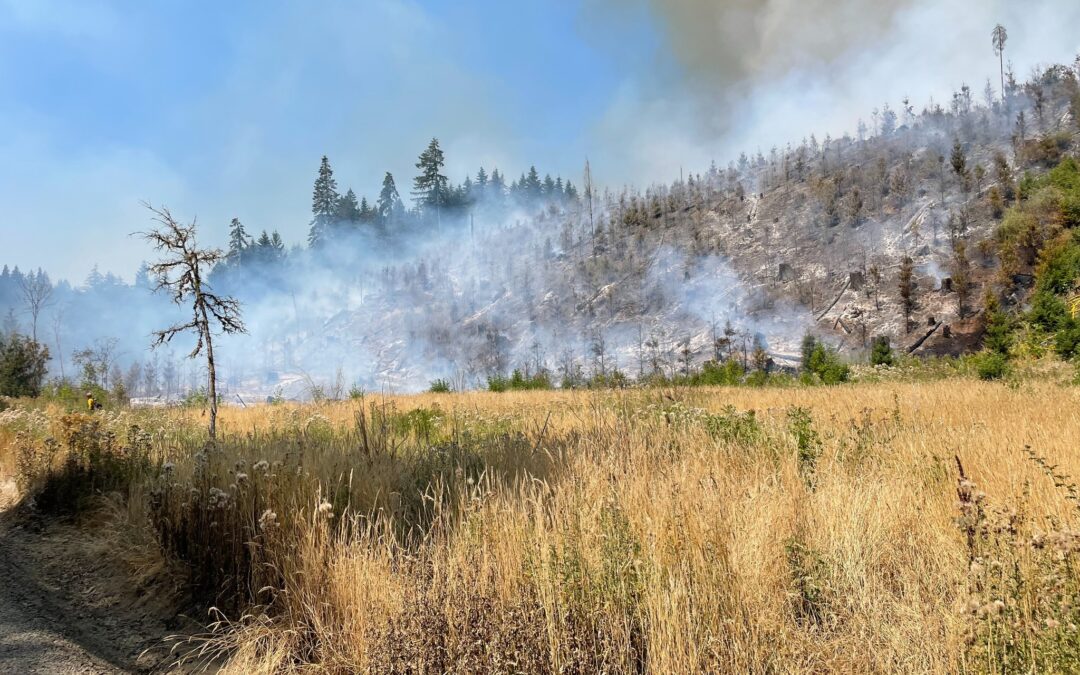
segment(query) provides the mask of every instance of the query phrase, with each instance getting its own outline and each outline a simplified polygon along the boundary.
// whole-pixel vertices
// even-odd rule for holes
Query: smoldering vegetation
[[[1036,70],[1022,83],[1010,69],[1002,73],[1003,92],[987,81],[980,94],[965,84],[945,104],[929,101],[919,111],[909,99],[876,108],[852,135],[816,137],[755,153],[644,190],[599,188],[586,165],[580,185],[532,170],[511,181],[483,169],[456,185],[443,174],[445,161],[436,140],[421,154],[408,208],[389,173],[372,203],[347,188],[342,195],[329,161],[324,159],[314,183],[309,241],[288,247],[279,235],[236,220],[229,227],[229,256],[209,277],[216,290],[241,300],[250,334],[222,340],[218,363],[227,397],[339,397],[362,390],[416,391],[439,379],[464,390],[517,371],[571,387],[597,376],[605,381],[689,371],[705,361],[735,360],[746,368],[755,349],[771,360],[772,369],[794,360],[797,341],[809,330],[853,354],[866,349],[874,336],[889,336],[908,348],[958,354],[972,343],[945,329],[926,340],[919,326],[955,325],[958,335],[975,334],[973,301],[998,282],[1005,305],[1022,306],[1034,263],[1003,265],[995,238],[998,220],[1021,193],[1024,173],[1052,167],[1075,146],[1077,133],[1077,68],[1057,65]],[[42,271],[0,273],[0,302],[6,312],[5,331],[35,334],[53,349],[53,373],[107,387],[122,381],[130,394],[169,399],[198,388],[204,377],[196,365],[183,360],[188,344],[147,355],[150,331],[170,322],[176,309],[149,292],[153,283],[143,268],[130,286],[109,275],[93,274],[82,287],[52,283]]]

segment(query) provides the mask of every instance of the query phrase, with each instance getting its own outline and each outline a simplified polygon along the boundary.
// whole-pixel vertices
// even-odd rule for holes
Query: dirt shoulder
[[[176,657],[169,652],[168,636],[194,633],[199,625],[176,611],[183,603],[183,596],[164,570],[148,568],[134,575],[131,560],[122,555],[105,525],[48,520],[20,507],[0,512],[0,673],[137,673],[170,671]]]

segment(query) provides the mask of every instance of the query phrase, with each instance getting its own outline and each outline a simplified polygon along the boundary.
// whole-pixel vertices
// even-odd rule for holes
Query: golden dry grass
[[[256,462],[261,436],[278,431],[311,436],[305,469],[323,480],[350,464],[347,508],[320,517],[317,481],[293,483],[283,526],[259,531],[256,544],[279,577],[267,614],[231,615],[211,646],[229,649],[228,673],[275,673],[317,669],[332,672],[946,672],[1002,669],[980,652],[968,607],[973,591],[969,549],[958,525],[956,456],[985,497],[986,508],[1020,508],[1033,530],[1077,524],[1077,508],[1026,454],[1026,445],[1070,477],[1080,475],[1080,390],[1048,383],[1000,384],[947,380],[928,383],[881,383],[825,388],[486,393],[379,398],[376,405],[401,413],[437,407],[436,437],[467,439],[446,429],[505,425],[504,439],[523,438],[515,456],[486,457],[480,474],[457,470],[431,485],[415,485],[431,504],[422,528],[405,535],[396,527],[393,495],[365,495],[365,473],[377,467],[346,450],[355,443],[357,402],[227,408],[218,419],[223,436],[254,439],[236,454]],[[801,459],[788,410],[804,408],[812,417],[809,459]],[[313,428],[352,430],[340,448],[322,451]],[[199,411],[173,411],[169,428],[200,422]],[[742,427],[729,407],[755,413],[756,424]],[[165,430],[158,451],[173,459],[178,451]],[[0,430],[0,443],[10,447],[13,437]],[[423,452],[424,438],[416,438],[412,452]]]

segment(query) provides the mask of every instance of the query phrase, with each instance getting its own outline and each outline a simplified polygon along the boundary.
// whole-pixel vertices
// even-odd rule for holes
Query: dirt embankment
[[[120,673],[173,672],[177,655],[171,653],[169,636],[197,632],[198,624],[179,613],[176,608],[183,605],[183,596],[164,571],[147,569],[136,579],[130,562],[118,550],[106,524],[76,524],[47,519],[10,503],[9,485],[0,487],[0,547],[0,673]]]

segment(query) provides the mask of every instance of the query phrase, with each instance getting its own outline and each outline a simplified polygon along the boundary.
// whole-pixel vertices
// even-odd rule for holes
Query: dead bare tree
[[[168,343],[179,333],[195,332],[197,343],[188,356],[193,359],[205,352],[207,367],[207,393],[209,409],[209,436],[213,440],[216,436],[217,398],[213,338],[215,325],[224,334],[244,333],[246,330],[241,318],[239,302],[233,298],[214,294],[204,278],[213,266],[225,258],[225,253],[219,249],[199,249],[196,242],[196,224],[183,225],[177,222],[166,207],[156,208],[149,204],[144,204],[154,215],[153,220],[161,225],[157,229],[138,233],[163,254],[163,259],[149,266],[149,272],[156,280],[154,290],[167,290],[175,304],[182,306],[189,302],[193,313],[190,321],[175,324],[165,329],[154,332],[154,348]]]
[[[47,275],[39,269],[37,273],[28,273],[19,281],[23,298],[32,317],[32,340],[37,343],[37,324],[41,310],[49,304],[53,294],[53,286]]]

